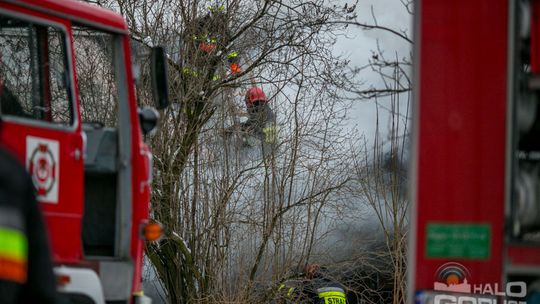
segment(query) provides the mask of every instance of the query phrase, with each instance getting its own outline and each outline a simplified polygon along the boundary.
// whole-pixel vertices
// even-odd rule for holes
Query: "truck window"
[[[70,82],[66,48],[66,36],[62,30],[53,26],[42,25],[6,16],[0,15],[0,102],[3,115],[21,118],[44,121],[50,123],[69,125],[73,124],[73,108],[69,92]]]
[[[114,62],[114,35],[82,26],[75,26],[73,29],[73,37],[75,52],[76,70],[81,108],[81,118],[83,123],[92,123],[101,125],[107,127],[115,127],[117,123],[118,100],[117,87]]]

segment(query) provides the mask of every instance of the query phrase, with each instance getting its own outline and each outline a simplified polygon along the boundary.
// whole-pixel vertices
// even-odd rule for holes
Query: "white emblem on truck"
[[[26,166],[32,178],[34,184],[37,190],[37,200],[44,203],[58,204],[59,161],[59,145],[58,141],[28,136],[26,140]]]

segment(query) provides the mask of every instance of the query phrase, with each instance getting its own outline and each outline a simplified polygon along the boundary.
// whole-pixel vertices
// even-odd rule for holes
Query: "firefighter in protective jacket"
[[[308,303],[319,304],[346,304],[348,303],[346,295],[345,287],[330,276],[324,268],[322,268],[317,264],[310,264],[305,267],[304,271],[305,281],[303,285],[302,297],[306,299]]]
[[[248,115],[248,120],[242,124],[242,130],[249,133],[253,133],[260,137],[264,143],[273,144],[276,142],[277,137],[275,125],[275,115],[269,106],[267,97],[261,88],[257,87],[252,87],[246,92],[245,99]]]
[[[188,77],[198,78],[207,76],[205,69],[209,68],[211,80],[216,81],[221,78],[217,67],[219,63],[220,56],[226,56],[227,61],[230,73],[234,75],[241,73],[238,52],[228,49],[231,34],[228,25],[227,15],[224,13],[225,7],[222,5],[217,7],[210,6],[207,14],[195,20],[193,28],[187,31],[187,37],[184,38],[185,42],[190,40],[194,48],[189,48],[186,57],[185,65],[182,70],[182,74]]]

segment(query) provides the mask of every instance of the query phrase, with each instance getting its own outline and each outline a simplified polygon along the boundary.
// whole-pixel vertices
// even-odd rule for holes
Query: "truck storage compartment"
[[[117,167],[118,151],[118,137],[116,129],[112,128],[103,128],[93,125],[86,125],[84,128],[87,140],[85,155],[85,208],[83,218],[82,235],[84,254],[87,256],[115,256],[116,231],[117,205],[117,187],[118,171]]]

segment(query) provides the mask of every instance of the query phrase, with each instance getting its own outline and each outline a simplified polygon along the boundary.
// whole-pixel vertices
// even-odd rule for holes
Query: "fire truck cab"
[[[14,153],[26,166],[36,187],[38,200],[43,210],[58,279],[58,288],[73,303],[147,303],[149,299],[142,295],[141,281],[143,242],[141,231],[148,220],[151,174],[151,154],[143,139],[143,131],[148,131],[155,125],[156,111],[148,108],[141,110],[137,107],[127,25],[121,16],[96,6],[75,1],[57,0],[34,0],[12,1],[0,1],[0,103],[3,123],[0,142]],[[163,108],[166,102],[165,64],[162,60],[153,65],[163,67],[154,73],[161,87],[158,107]],[[165,58],[162,54],[152,58]]]
[[[540,303],[540,210],[540,0],[489,0],[467,1],[419,0],[415,2],[415,72],[413,151],[411,186],[412,205],[409,262],[409,299],[424,303]]]

